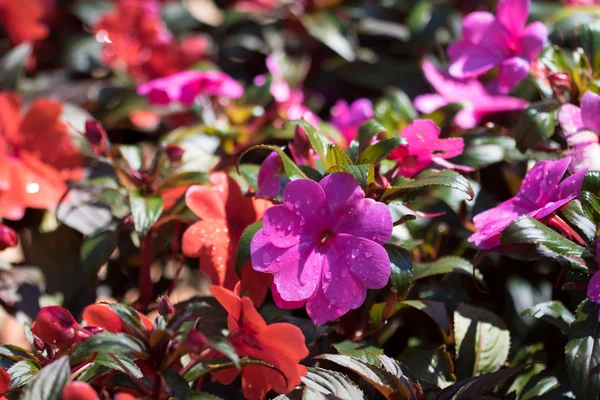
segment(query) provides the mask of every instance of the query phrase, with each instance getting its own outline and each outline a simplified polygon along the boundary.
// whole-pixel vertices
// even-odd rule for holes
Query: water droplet
[[[221,229],[220,231],[220,228],[216,228],[216,233],[220,233]]]
[[[324,276],[326,277],[324,278],[328,280],[331,279],[332,275],[330,271],[327,271]]]
[[[211,251],[213,251],[213,253],[216,249],[216,246],[212,245],[214,246],[211,246]]]
[[[344,268],[346,267],[342,268],[341,272],[341,276],[345,278],[346,277],[349,275],[349,271],[348,268]]]
[[[300,227],[301,226],[303,226],[307,223],[306,222],[302,217],[299,222]]]
[[[350,208],[347,212],[348,215],[352,214],[354,210],[354,208]]]
[[[357,249],[352,249],[351,253],[351,257],[352,259],[356,258],[359,254],[359,250]]]
[[[371,257],[372,254],[370,254],[372,253],[367,251],[365,254],[365,255],[367,258]]]
[[[263,262],[265,265],[269,265],[271,262],[272,261],[270,255],[268,253],[264,253],[262,257]]]
[[[228,228],[224,228],[223,232],[224,231],[226,233],[229,231]]]
[[[311,199],[309,198],[306,199],[306,204],[309,205],[311,204]]]
[[[39,184],[35,182],[28,182],[26,185],[26,192],[32,194],[39,192],[40,188]]]
[[[291,231],[295,228],[295,224],[292,222],[291,221],[287,227],[287,229],[291,234]]]
[[[282,259],[279,255],[276,259],[276,262],[279,263],[280,263]]]
[[[336,300],[334,299],[332,299],[329,301],[331,305],[335,305],[336,304]]]
[[[295,206],[296,208],[300,208],[302,204],[303,203],[299,200],[295,202]]]
[[[206,229],[202,228],[201,231],[202,234],[205,234],[206,233]]]

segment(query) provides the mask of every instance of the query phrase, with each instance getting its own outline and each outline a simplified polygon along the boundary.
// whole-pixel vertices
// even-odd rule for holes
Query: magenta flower
[[[345,100],[338,100],[331,110],[331,124],[340,130],[346,140],[348,145],[355,137],[359,127],[365,122],[374,116],[372,101],[364,98],[355,100],[350,106]]]
[[[478,230],[467,239],[482,249],[490,249],[500,245],[500,233],[511,223],[521,216],[526,215],[539,220],[550,215],[580,195],[585,172],[585,170],[575,173],[561,182],[560,181],[571,162],[570,156],[556,161],[540,161],[527,173],[516,196],[500,204],[496,207],[474,216],[474,223]]]
[[[283,163],[280,156],[277,152],[272,152],[263,162],[260,167],[257,180],[258,189],[256,193],[257,198],[271,199],[277,197],[281,188],[280,177],[281,170],[283,167]]]
[[[192,105],[196,97],[200,95],[219,96],[235,99],[242,96],[244,91],[243,87],[231,77],[224,73],[219,71],[209,71],[191,70],[173,74],[166,77],[153,80],[138,87],[137,92],[140,95],[147,95],[150,104],[162,105],[166,105],[172,102],[180,102],[186,105]]]
[[[583,96],[581,102],[581,108],[570,104],[563,105],[559,113],[559,121],[563,130],[569,149],[568,153],[573,159],[570,169],[571,173],[587,169],[592,170],[600,170],[600,136],[600,96],[588,90]]]
[[[438,71],[432,63],[424,60],[422,68],[427,79],[438,93],[422,95],[415,98],[414,105],[417,110],[424,113],[431,113],[439,108],[451,103],[462,103],[465,107],[454,117],[454,123],[464,129],[473,128],[487,115],[503,112],[523,109],[528,103],[524,100],[514,97],[499,95],[491,95],[478,80],[474,79],[464,81],[453,78],[448,74]]]
[[[499,65],[498,83],[501,91],[505,94],[527,77],[530,63],[535,60],[543,48],[548,36],[547,29],[543,23],[537,22],[525,26],[529,12],[530,0],[499,0],[496,16],[488,12],[473,12],[466,16],[463,22],[462,39],[451,46],[447,51],[451,61],[449,73],[454,77],[463,79],[476,77],[484,74]]]
[[[308,179],[293,180],[284,188],[284,204],[271,207],[265,213],[263,220],[264,227],[257,232],[251,243],[252,266],[255,270],[274,274],[273,290],[274,298],[281,308],[296,308],[306,305],[307,312],[315,324],[323,324],[359,307],[365,300],[367,289],[377,289],[386,286],[390,275],[390,259],[382,245],[391,237],[392,221],[387,205],[365,198],[365,194],[353,177],[346,173],[335,173],[325,177],[318,183]]]
[[[461,155],[464,148],[464,142],[462,138],[439,139],[440,129],[432,120],[414,120],[412,124],[404,128],[401,133],[401,137],[407,139],[408,145],[399,147],[390,154],[389,158],[398,162],[398,168],[400,173],[406,177],[412,177],[424,169],[432,163],[435,163],[446,168],[461,170],[467,172],[473,171],[473,168],[458,165],[451,163],[445,160]]]

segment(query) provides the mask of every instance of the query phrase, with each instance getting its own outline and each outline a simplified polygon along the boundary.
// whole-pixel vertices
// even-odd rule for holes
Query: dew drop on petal
[[[370,254],[372,253],[367,251],[365,254],[365,255],[367,258],[371,257],[372,254]]]
[[[38,183],[34,182],[28,182],[26,185],[26,192],[32,194],[38,193],[40,189],[40,185]]]
[[[332,299],[329,301],[331,305],[335,305],[336,303],[335,299]]]
[[[295,206],[296,208],[300,208],[302,204],[303,203],[299,200],[295,202]]]
[[[356,258],[359,254],[359,250],[357,249],[352,249],[351,253],[351,257],[352,259]]]

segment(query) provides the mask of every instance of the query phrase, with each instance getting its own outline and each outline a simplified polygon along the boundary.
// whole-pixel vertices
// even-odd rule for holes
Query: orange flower
[[[15,220],[21,219],[27,207],[45,209],[55,207],[67,189],[66,179],[76,179],[81,176],[82,157],[72,142],[67,125],[60,120],[62,105],[58,102],[48,99],[40,99],[33,102],[23,117],[21,117],[22,101],[16,93],[0,93],[0,217]]]
[[[12,42],[16,44],[44,39],[48,34],[48,27],[42,22],[45,12],[44,5],[38,0],[0,0],[0,22]]]
[[[89,305],[85,308],[82,316],[89,326],[101,328],[112,333],[120,333],[125,332],[125,330],[121,320],[117,314],[109,308],[109,305],[104,303]],[[138,314],[143,324],[147,330],[153,330],[153,322],[146,316],[138,312]]]
[[[6,400],[6,397],[2,395],[7,392],[9,390],[10,386],[10,374],[4,370],[0,368],[0,400]]]
[[[230,332],[229,341],[235,348],[238,355],[254,357],[262,360],[275,366],[280,373],[268,367],[254,366],[246,366],[242,368],[242,384],[244,396],[249,399],[262,399],[271,388],[281,394],[288,393],[301,383],[301,377],[306,375],[307,371],[305,366],[298,363],[309,355],[304,336],[299,328],[289,323],[277,323],[268,325],[258,312],[249,298],[245,297],[241,298],[233,292],[227,289],[213,285],[209,288],[215,297],[228,313],[228,328]],[[238,376],[238,370],[230,369],[213,374],[217,379],[225,384],[229,384]]]
[[[233,289],[239,280],[235,271],[234,262],[241,235],[247,226],[259,220],[270,203],[264,200],[258,200],[243,196],[240,188],[236,182],[224,172],[217,172],[208,179],[213,186],[191,186],[186,193],[186,205],[202,220],[194,224],[185,231],[182,241],[182,250],[187,257],[199,257],[201,270],[211,278],[212,284]],[[270,275],[254,271],[249,262],[244,265],[242,272],[242,290],[247,292],[256,305],[260,305],[264,300],[272,279]]]
[[[85,382],[81,381],[74,381],[69,383],[63,388],[62,395],[62,400],[98,400],[100,399],[97,393],[92,386]]]

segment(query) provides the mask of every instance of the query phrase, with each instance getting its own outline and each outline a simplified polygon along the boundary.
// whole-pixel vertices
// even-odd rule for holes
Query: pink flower
[[[137,93],[141,95],[147,95],[149,104],[166,105],[172,102],[180,102],[186,105],[192,105],[196,97],[200,95],[220,96],[234,99],[242,96],[244,91],[243,87],[231,77],[224,73],[219,71],[207,71],[191,70],[173,74],[166,77],[153,80],[138,87]]]
[[[464,81],[452,78],[449,74],[438,71],[430,61],[424,61],[422,67],[426,78],[438,93],[422,95],[415,98],[414,105],[417,110],[424,113],[430,113],[450,103],[462,103],[465,107],[454,117],[454,123],[461,128],[466,129],[473,128],[487,115],[503,112],[523,109],[528,103],[524,100],[509,96],[491,95],[478,80],[472,79]]]
[[[355,100],[350,106],[345,100],[338,100],[331,110],[331,118],[330,122],[341,131],[348,145],[355,137],[359,127],[365,122],[374,117],[372,101],[364,98]]]
[[[279,193],[281,185],[280,180],[280,174],[283,164],[281,158],[277,152],[272,152],[263,162],[260,167],[257,180],[258,189],[256,193],[257,198],[271,199],[276,197]]]
[[[388,255],[382,245],[390,238],[392,230],[391,215],[386,205],[365,198],[365,194],[353,177],[346,173],[335,173],[325,177],[318,183],[308,179],[300,179],[290,182],[284,190],[284,204],[271,207],[265,213],[263,220],[264,227],[256,233],[251,244],[252,265],[255,270],[274,274],[273,294],[278,306],[284,308],[298,308],[306,305],[308,314],[317,325],[337,318],[364,303],[367,289],[383,288],[387,283],[390,275],[390,263]]]
[[[270,92],[274,98],[278,103],[286,101],[290,99],[291,93],[291,89],[285,78],[284,74],[276,56],[274,55],[269,55],[266,59],[266,64],[267,68],[273,77],[273,80],[270,86]]]
[[[588,90],[583,96],[581,102],[581,108],[571,104],[566,104],[562,106],[558,117],[565,137],[569,146],[569,155],[573,158],[573,162],[570,166],[570,171],[574,173],[585,169],[596,170],[600,170],[600,136],[600,96]]]
[[[451,46],[448,50],[448,54],[451,60],[450,74],[457,78],[473,78],[484,74],[499,65],[499,88],[505,94],[527,77],[530,64],[541,52],[547,39],[547,29],[543,23],[537,22],[525,26],[529,12],[530,0],[499,0],[497,8],[496,16],[488,12],[474,12],[467,15],[463,22],[462,39]]]
[[[500,233],[511,223],[521,216],[526,215],[539,220],[553,213],[580,195],[585,171],[578,172],[560,182],[571,161],[570,156],[556,161],[540,161],[527,173],[516,196],[500,204],[496,207],[474,216],[474,224],[479,230],[467,239],[482,249],[490,249],[500,245]]]
[[[401,137],[407,139],[409,145],[399,147],[390,154],[389,158],[397,161],[400,173],[406,177],[412,177],[424,169],[433,162],[446,168],[457,169],[464,171],[473,171],[473,168],[456,165],[445,160],[462,154],[464,147],[464,142],[462,138],[439,139],[440,129],[432,120],[416,120],[411,124],[404,128],[401,133]]]

